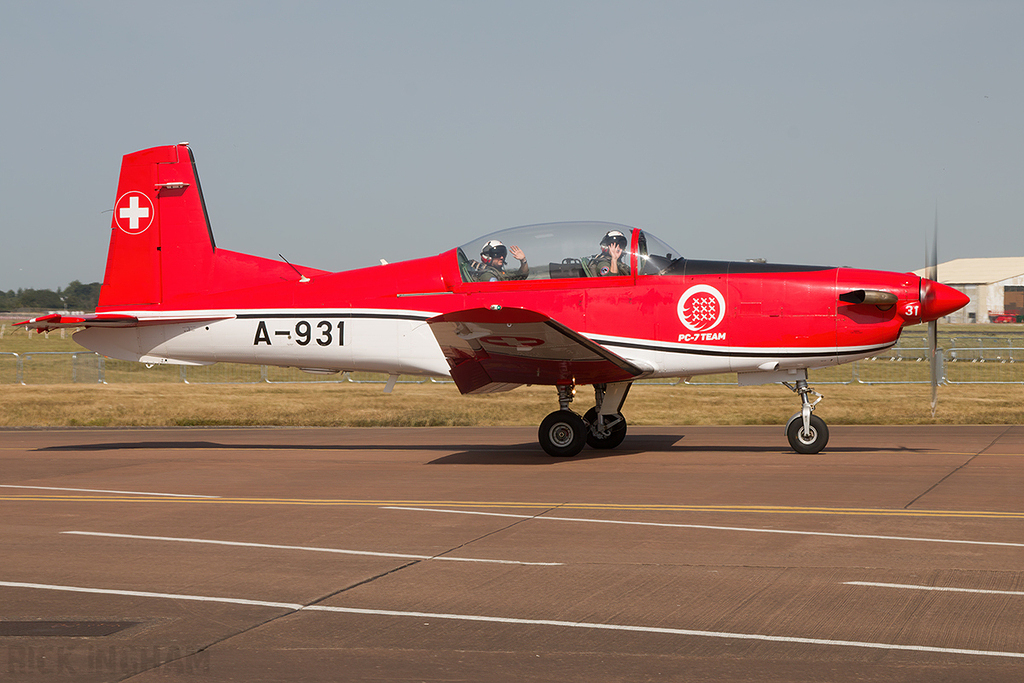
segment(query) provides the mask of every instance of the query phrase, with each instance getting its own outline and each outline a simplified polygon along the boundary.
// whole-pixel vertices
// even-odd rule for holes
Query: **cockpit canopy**
[[[487,277],[482,276],[488,259],[481,255],[487,245],[496,241],[507,247],[508,254],[505,259],[503,279],[543,279],[589,277],[613,274],[607,268],[610,258],[607,254],[602,258],[602,243],[622,243],[615,233],[621,233],[628,245],[619,260],[619,275],[660,275],[671,274],[678,269],[680,275],[683,260],[677,251],[649,233],[623,225],[604,222],[565,222],[523,226],[503,230],[480,237],[459,247],[457,251],[462,278],[465,283],[492,279],[496,267],[491,268]],[[521,274],[512,247],[521,249],[529,268]]]

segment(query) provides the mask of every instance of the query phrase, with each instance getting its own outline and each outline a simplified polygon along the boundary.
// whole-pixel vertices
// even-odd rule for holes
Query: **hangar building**
[[[955,324],[993,321],[998,317],[1012,315],[1019,319],[1024,313],[1024,257],[998,257],[994,258],[972,258],[958,259],[938,265],[938,281],[954,288],[970,297],[970,303],[964,308],[946,317],[944,321]],[[925,269],[914,271],[918,275],[925,275]]]

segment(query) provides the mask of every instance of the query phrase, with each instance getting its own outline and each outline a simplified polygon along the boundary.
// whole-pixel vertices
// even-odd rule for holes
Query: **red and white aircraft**
[[[560,406],[539,425],[539,443],[552,456],[574,456],[586,445],[610,449],[622,443],[627,425],[620,411],[633,380],[738,372],[739,384],[784,383],[801,396],[802,408],[785,428],[791,446],[800,453],[818,453],[828,441],[827,425],[811,411],[821,396],[807,386],[807,370],[861,360],[894,345],[904,326],[935,320],[964,306],[969,299],[954,289],[915,275],[844,268],[691,260],[646,231],[608,223],[545,224],[515,228],[487,235],[436,256],[342,272],[318,270],[221,249],[214,240],[190,147],[183,144],[141,150],[123,157],[104,280],[96,314],[81,316],[53,314],[20,323],[39,330],[80,326],[73,339],[102,355],[152,364],[202,365],[225,362],[297,367],[310,372],[364,371],[389,373],[392,383],[399,374],[450,376],[463,394],[503,391],[522,385],[554,385]],[[593,385],[596,404],[582,416],[570,410],[576,385]],[[508,254],[521,259],[520,268],[504,270]]]

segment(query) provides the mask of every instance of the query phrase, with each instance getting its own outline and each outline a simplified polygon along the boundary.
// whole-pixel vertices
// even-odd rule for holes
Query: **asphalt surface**
[[[0,430],[0,681],[191,681],[1020,681],[1024,674],[1024,426],[833,427],[829,449],[813,457],[789,452],[781,427],[632,427],[621,448],[557,460],[542,453],[530,428]]]

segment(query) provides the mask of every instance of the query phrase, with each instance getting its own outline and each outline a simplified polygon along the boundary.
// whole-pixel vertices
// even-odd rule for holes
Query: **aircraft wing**
[[[505,391],[526,384],[551,385],[567,383],[578,384],[610,383],[634,379],[644,372],[641,368],[544,314],[520,308],[476,308],[439,315],[427,321],[449,364],[453,380],[463,394]]]
[[[47,315],[16,323],[41,332],[52,329],[65,328],[94,327],[132,327],[171,324],[208,322],[230,318],[235,316],[216,316],[194,317],[168,316],[136,316],[121,314],[108,314],[104,313],[75,316],[57,313]]]

